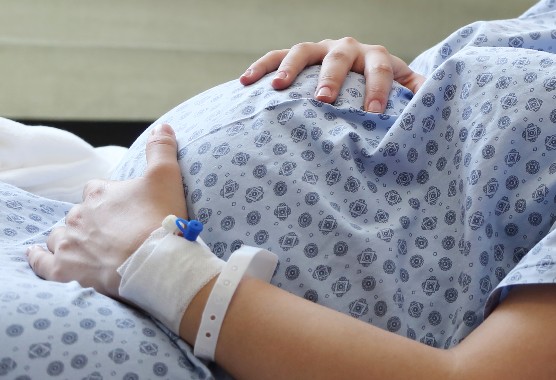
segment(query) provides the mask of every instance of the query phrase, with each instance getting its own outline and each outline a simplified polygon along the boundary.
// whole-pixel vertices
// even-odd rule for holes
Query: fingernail
[[[377,113],[381,113],[382,111],[382,106],[379,100],[371,100],[373,101],[369,102],[367,109],[368,112]]]
[[[321,87],[318,91],[316,96],[319,97],[324,97],[329,98],[332,96],[332,92],[331,92],[330,88],[326,87]]]
[[[253,70],[249,68],[240,76],[244,77],[248,77],[252,75],[253,71]]]
[[[276,79],[286,79],[287,77],[287,73],[284,71],[280,71],[276,73],[275,78]]]
[[[172,128],[167,124],[159,124],[153,128],[152,133],[153,135],[158,134],[164,134],[174,136],[175,134]]]

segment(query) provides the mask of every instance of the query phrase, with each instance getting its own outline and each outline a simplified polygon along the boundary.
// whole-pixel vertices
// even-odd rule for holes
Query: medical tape
[[[142,309],[152,316],[160,321],[172,331],[179,335],[179,328],[183,314],[196,294],[213,278],[219,274],[226,263],[213,254],[205,243],[199,238],[189,240],[176,234],[180,230],[186,229],[182,223],[188,223],[172,215],[163,220],[162,227],[154,231],[148,238],[117,270],[122,278],[119,288],[119,295]]]

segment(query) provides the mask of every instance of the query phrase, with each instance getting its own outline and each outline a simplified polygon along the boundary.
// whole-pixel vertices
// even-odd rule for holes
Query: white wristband
[[[278,260],[276,255],[264,249],[248,246],[242,246],[232,254],[218,278],[208,298],[202,317],[199,329],[196,337],[194,349],[194,355],[203,359],[214,360],[216,346],[221,327],[230,302],[241,280],[245,274],[269,282],[273,274]]]
[[[122,277],[119,289],[120,296],[136,305],[160,321],[175,333],[179,335],[179,328],[183,314],[197,292],[221,271],[225,262],[214,255],[200,238],[191,241],[174,234],[178,229],[174,223],[177,218],[169,215],[164,221],[162,227],[152,233],[148,239],[117,270]]]

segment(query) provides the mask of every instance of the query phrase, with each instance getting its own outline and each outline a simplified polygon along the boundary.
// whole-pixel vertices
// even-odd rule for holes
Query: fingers
[[[288,53],[290,49],[284,49],[282,50],[276,50],[269,52],[260,58],[251,65],[240,78],[240,82],[244,85],[248,85],[253,83],[257,81],[267,74],[276,70],[280,65],[280,64]]]
[[[369,50],[365,56],[364,61],[365,91],[365,98],[364,102],[365,110],[369,112],[380,113],[384,112],[388,98],[394,79],[394,71],[389,53],[384,48],[377,46]]]
[[[412,71],[404,61],[390,54],[385,47],[377,45],[365,45],[350,37],[346,37],[339,40],[326,40],[316,43],[307,42],[298,44],[288,50],[278,50],[270,52],[255,62],[239,80],[245,85],[253,83],[269,72],[277,70],[276,75],[272,82],[272,86],[276,89],[284,89],[291,85],[295,79],[305,67],[323,62],[314,98],[329,103],[336,101],[343,84],[350,70],[364,75],[366,80],[364,107],[369,112],[380,113],[384,112],[392,86],[395,80],[415,93],[425,81],[424,77]]]
[[[353,38],[344,38],[338,41],[326,40],[317,43],[307,42],[297,44],[288,50],[272,51],[261,58],[252,65],[240,79],[242,84],[251,84],[269,72],[276,70],[276,74],[271,85],[276,89],[284,89],[289,87],[302,70],[311,65],[322,63],[322,69],[319,78],[319,82],[315,94],[316,99],[329,103],[335,101],[346,76],[350,70],[357,56],[357,50],[360,44]]]
[[[49,280],[53,280],[54,266],[54,255],[49,251],[40,246],[36,245],[28,248],[27,253],[29,263],[33,271],[40,277]]]
[[[399,58],[395,56],[391,56],[392,58],[392,64],[394,72],[394,79],[399,83],[414,93],[416,93],[426,80],[424,76],[417,73],[412,70],[404,61]]]
[[[327,52],[327,45],[329,41],[322,41],[319,43],[306,42],[297,44],[290,49],[271,51],[251,65],[249,69],[240,77],[240,82],[245,85],[250,84],[256,81],[266,74],[276,70],[276,74],[271,84],[276,89],[284,89],[290,86],[301,71],[307,66],[319,63],[323,60]]]
[[[357,58],[360,46],[359,42],[352,38],[348,37],[338,40],[337,46],[332,48],[327,52],[324,52],[324,57],[322,60],[322,67],[319,76],[318,84],[315,93],[315,98],[321,101],[329,103],[334,102],[336,99],[349,71],[351,71]],[[320,43],[325,43],[328,41],[323,41]]]
[[[47,239],[47,249],[51,252],[55,252],[58,250],[59,244],[62,239],[63,236],[66,229],[65,227],[55,227],[50,233]]]
[[[272,82],[272,86],[276,89],[283,89],[289,87],[302,70],[307,66],[320,63],[326,55],[326,41],[318,43],[305,42],[294,45],[283,59],[278,68],[275,76]]]
[[[364,62],[364,72],[366,83],[366,91],[364,104],[365,110],[369,112],[380,113],[384,112],[391,88],[394,80],[414,93],[417,92],[420,87],[424,82],[426,78],[410,69],[408,65],[401,59],[391,54],[382,46],[372,46],[366,54]]]
[[[49,236],[47,243],[47,248],[37,245],[29,247],[27,251],[28,262],[34,272],[40,277],[46,280],[64,282],[69,281],[75,274],[68,270],[64,271],[60,266],[57,260],[57,255],[63,255],[67,252],[70,252],[76,246],[63,237],[66,232],[65,228],[61,227],[53,230]]]

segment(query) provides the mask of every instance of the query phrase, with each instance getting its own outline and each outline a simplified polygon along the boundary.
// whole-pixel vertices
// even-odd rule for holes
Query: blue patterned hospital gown
[[[475,23],[460,29],[416,59],[411,66],[429,78],[416,95],[395,84],[384,115],[362,112],[364,84],[362,76],[350,73],[337,100],[332,106],[313,99],[319,67],[306,68],[292,87],[282,92],[270,89],[270,76],[247,88],[234,81],[212,89],[176,107],[156,122],[168,122],[178,131],[179,157],[190,215],[205,223],[203,237],[216,255],[225,259],[242,244],[260,246],[275,252],[281,260],[271,283],[285,290],[400,335],[440,348],[453,347],[475,329],[513,286],[528,283],[553,283],[556,278],[556,234],[549,232],[556,217],[556,31],[554,0],[542,1],[518,19]],[[116,172],[116,180],[141,175],[145,168],[144,149],[147,134],[142,134]]]

